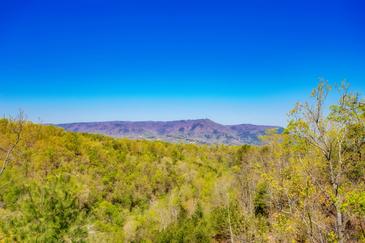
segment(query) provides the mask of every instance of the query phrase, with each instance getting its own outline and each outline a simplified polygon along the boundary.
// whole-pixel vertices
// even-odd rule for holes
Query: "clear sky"
[[[182,0],[150,1],[67,0],[57,1],[14,0],[0,2],[0,113],[7,115],[15,114],[19,109],[24,110],[30,120],[48,123],[113,120],[163,120],[208,118],[224,124],[247,123],[285,125],[287,112],[298,100],[306,98],[319,79],[323,78],[335,83],[347,79],[355,90],[365,94],[365,2],[350,0],[294,0],[218,1]]]

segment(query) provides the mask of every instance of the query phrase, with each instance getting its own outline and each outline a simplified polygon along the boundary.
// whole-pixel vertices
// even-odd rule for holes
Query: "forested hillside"
[[[269,129],[278,129],[278,133],[282,131],[282,127],[246,124],[232,125],[223,125],[208,119],[198,119],[194,120],[185,120],[161,122],[162,121],[142,121],[138,122],[124,121],[100,122],[86,122],[80,123],[58,124],[57,126],[61,127],[68,131],[107,135],[118,138],[158,140],[176,143],[212,144],[240,145],[245,144],[250,144],[257,145],[261,143],[260,138]]]
[[[365,108],[358,95],[349,93],[345,86],[340,87],[339,101],[327,109],[324,102],[331,87],[322,82],[312,94],[312,102],[299,104],[291,111],[291,120],[282,135],[271,131],[263,138],[264,146],[191,145],[109,138],[105,136],[66,132],[60,128],[35,124],[18,119],[0,119],[0,241],[9,242],[361,242],[365,242]]]

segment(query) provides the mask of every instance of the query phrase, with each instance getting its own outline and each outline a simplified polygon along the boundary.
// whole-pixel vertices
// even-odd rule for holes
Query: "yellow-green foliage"
[[[119,241],[161,240],[176,237],[173,231],[178,227],[185,241],[200,241],[200,237],[209,240],[215,235],[207,219],[215,207],[222,206],[214,199],[220,178],[225,178],[231,174],[229,163],[234,161],[238,147],[214,146],[202,146],[116,139],[95,135],[69,133],[58,128],[27,123],[23,129],[21,141],[13,155],[11,163],[0,177],[0,238],[12,241],[97,241],[101,239]],[[0,120],[0,131],[2,138],[2,148],[11,143],[13,138],[8,128],[9,120]],[[224,188],[227,194],[232,190],[229,185]],[[185,235],[190,229],[194,229],[189,236]]]
[[[70,133],[55,127],[24,123],[20,141],[9,157],[7,153],[17,138],[19,122],[0,119],[0,166],[5,169],[0,175],[0,242],[183,242],[348,242],[365,241],[365,110],[358,96],[344,92],[336,105],[332,105],[327,116],[322,114],[327,85],[322,84],[313,93],[315,104],[299,104],[292,112],[293,117],[283,134],[268,133],[263,139],[264,146],[238,146],[175,144],[110,138],[106,136]]]

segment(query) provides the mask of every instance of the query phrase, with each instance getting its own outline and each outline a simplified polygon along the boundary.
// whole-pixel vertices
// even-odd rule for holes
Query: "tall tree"
[[[309,174],[317,187],[319,187],[321,192],[325,194],[330,203],[330,211],[333,210],[335,219],[335,231],[338,241],[341,243],[346,240],[345,227],[347,220],[342,208],[344,201],[345,186],[349,180],[347,171],[349,168],[350,159],[349,152],[355,142],[360,149],[364,144],[364,121],[361,115],[362,104],[358,95],[353,93],[349,93],[347,84],[343,84],[338,88],[339,94],[339,99],[338,103],[330,107],[326,106],[326,99],[332,88],[325,82],[321,82],[316,89],[314,89],[311,96],[314,101],[311,103],[298,103],[291,113],[292,119],[287,129],[295,136],[297,142],[304,144],[310,150],[320,152],[324,164],[320,169],[323,174],[319,175]],[[362,129],[362,133],[358,133],[355,138],[351,137],[351,132],[355,129]],[[329,186],[322,183],[323,179],[317,177],[324,177]]]

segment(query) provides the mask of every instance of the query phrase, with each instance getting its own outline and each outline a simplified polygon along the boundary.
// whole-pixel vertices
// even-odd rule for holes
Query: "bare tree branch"
[[[16,147],[19,143],[21,139],[21,135],[23,130],[24,122],[25,122],[23,112],[20,112],[16,120],[17,121],[9,121],[15,123],[15,127],[11,131],[15,133],[15,141],[12,143],[10,145],[8,149],[0,148],[0,150],[6,153],[5,157],[2,164],[0,171],[0,176],[3,174],[8,165],[11,160],[12,155]]]

